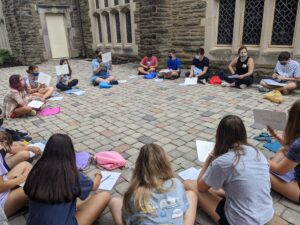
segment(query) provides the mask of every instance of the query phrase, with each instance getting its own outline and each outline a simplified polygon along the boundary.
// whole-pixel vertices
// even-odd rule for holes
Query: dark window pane
[[[110,23],[109,14],[107,14],[106,17],[106,21],[107,33],[108,43],[111,43],[111,36]]]
[[[95,0],[96,9],[99,9],[99,0]]]
[[[234,23],[235,7],[235,0],[220,0],[219,11],[219,15],[218,34],[218,44],[232,44],[233,32]]]
[[[120,23],[120,18],[119,13],[118,11],[115,15],[116,29],[117,39],[117,43],[121,43],[121,38]]]
[[[260,0],[246,0],[245,11],[245,15],[243,31],[243,44],[248,45],[259,45],[260,43],[262,26],[264,9],[264,1]]]
[[[273,27],[272,37],[271,44],[274,45],[292,45],[293,43],[294,32],[295,24],[297,13],[298,0],[276,0],[275,11]]]
[[[104,0],[104,6],[107,7],[108,7],[108,0]]]
[[[102,33],[101,20],[100,15],[97,15],[97,20],[98,28],[99,42],[102,43],[103,41],[102,37]]]
[[[119,3],[119,1],[118,0],[114,0],[114,5],[118,5]]]
[[[130,3],[130,0],[125,0],[125,3]]]
[[[127,43],[132,43],[132,32],[131,19],[131,15],[130,11],[127,11],[125,15],[126,15],[126,27],[127,39]]]

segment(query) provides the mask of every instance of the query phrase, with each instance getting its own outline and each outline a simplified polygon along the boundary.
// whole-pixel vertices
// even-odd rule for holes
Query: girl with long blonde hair
[[[178,179],[174,178],[174,174],[172,170],[171,165],[164,150],[158,144],[148,144],[143,146],[137,159],[131,182],[128,189],[125,193],[123,202],[121,198],[115,198],[111,200],[109,205],[116,225],[127,224],[173,224],[178,225],[185,224],[194,224],[196,212],[196,203],[197,205],[196,195],[192,192],[188,192],[186,193],[182,184]]]

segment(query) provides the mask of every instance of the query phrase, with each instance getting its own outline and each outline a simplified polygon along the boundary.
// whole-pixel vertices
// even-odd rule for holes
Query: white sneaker
[[[271,90],[260,85],[257,86],[259,92],[268,92]]]
[[[248,85],[242,84],[238,87],[241,89],[245,89],[247,86]]]
[[[221,83],[222,88],[223,87],[230,87],[230,84],[224,81]]]

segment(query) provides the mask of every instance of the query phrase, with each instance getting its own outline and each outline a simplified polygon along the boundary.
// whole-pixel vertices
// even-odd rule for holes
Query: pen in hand
[[[101,179],[101,183],[105,181],[111,177],[111,175],[108,175],[107,177],[102,180]]]

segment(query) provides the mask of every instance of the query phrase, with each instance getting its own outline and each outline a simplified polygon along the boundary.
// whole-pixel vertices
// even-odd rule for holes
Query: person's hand
[[[100,169],[99,171],[94,174],[95,177],[100,176],[100,182],[102,178],[102,175]]]
[[[239,79],[243,79],[247,76],[244,75],[241,75],[240,74]]]
[[[34,155],[41,155],[42,153],[41,149],[35,146],[27,146],[28,151],[30,151],[34,153],[36,154]]]
[[[99,64],[99,68],[103,68],[105,65],[103,62]]]
[[[272,76],[273,79],[277,79],[279,75],[276,73],[275,72]]]
[[[269,133],[273,138],[274,136],[275,138],[276,134],[273,128],[269,126],[267,126],[267,129]]]
[[[280,76],[277,76],[277,79],[282,81],[286,80],[286,77],[282,76],[278,75]]]

